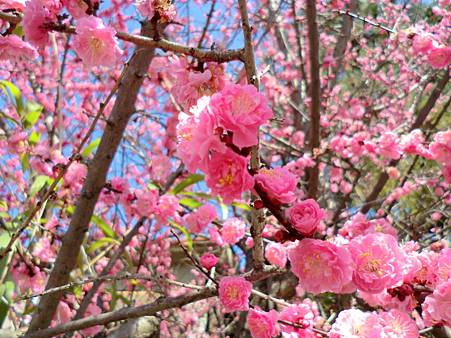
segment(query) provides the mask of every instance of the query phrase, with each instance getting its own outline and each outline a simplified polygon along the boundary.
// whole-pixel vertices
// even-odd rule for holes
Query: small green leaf
[[[172,191],[175,196],[189,186],[201,181],[204,179],[204,175],[198,174],[191,174],[185,179],[174,187],[173,191]]]
[[[117,235],[111,227],[100,217],[96,215],[93,215],[91,219],[94,224],[103,232],[106,237],[115,238],[117,239],[118,237]]]
[[[197,200],[193,198],[187,197],[186,197],[179,200],[179,204],[187,207],[193,209],[195,209],[201,206],[203,204]]]
[[[193,241],[188,230],[184,227],[173,221],[169,220],[170,225],[175,228],[182,232],[185,236],[187,241],[188,250],[191,251],[192,251],[193,247]]]
[[[220,204],[222,215],[222,219],[225,220],[228,218],[228,206],[221,201]]]
[[[8,81],[4,80],[0,80],[0,87],[9,98],[10,98],[11,102],[15,107],[19,115],[22,115],[23,109],[24,109],[20,90],[12,83]]]
[[[23,172],[29,169],[29,155],[27,153],[23,153],[20,157],[21,164]]]
[[[33,131],[32,132],[29,137],[28,140],[29,144],[37,144],[39,142],[41,135],[39,132]]]
[[[232,206],[234,206],[241,209],[246,211],[250,211],[252,210],[250,206],[246,204],[242,203],[234,202],[232,202]]]
[[[98,146],[100,143],[100,138],[97,138],[89,143],[82,152],[82,156],[84,157],[88,157]]]
[[[43,110],[43,106],[39,104],[34,102],[27,102],[26,107],[26,113],[24,117],[22,118],[22,122],[25,128],[30,128],[35,125],[39,118]]]
[[[35,178],[33,183],[30,189],[30,191],[29,193],[31,197],[35,196],[37,192],[39,192],[46,184],[49,178],[49,177],[44,175],[40,175]]]
[[[103,237],[105,238],[99,238],[101,239],[94,241],[96,242],[91,243],[87,250],[87,253],[91,254],[95,252],[97,250],[109,244],[113,244],[120,245],[120,242],[116,239],[108,237]]]

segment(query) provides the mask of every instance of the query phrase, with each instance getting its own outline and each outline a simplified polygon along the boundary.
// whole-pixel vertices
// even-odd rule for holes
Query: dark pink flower
[[[278,317],[278,313],[274,310],[267,312],[257,309],[250,309],[248,313],[247,320],[247,324],[253,338],[269,338],[277,336],[279,333],[279,328],[277,323]]]
[[[218,290],[220,302],[224,307],[226,312],[243,311],[247,311],[249,308],[249,298],[251,294],[252,290],[252,283],[251,283],[242,277],[229,276],[221,278],[219,285],[219,290]]]
[[[298,180],[297,176],[293,174],[285,168],[280,167],[272,169],[260,169],[254,177],[256,182],[265,192],[272,201],[276,203],[281,204],[290,203],[294,201],[296,197],[295,193]]]
[[[205,268],[209,270],[215,266],[217,264],[218,260],[218,259],[214,254],[210,253],[205,253],[201,256],[200,261],[201,265]]]
[[[292,226],[300,233],[305,236],[311,236],[316,230],[320,222],[324,217],[325,213],[319,206],[315,200],[311,199],[308,199],[297,203],[286,211],[287,216]]]

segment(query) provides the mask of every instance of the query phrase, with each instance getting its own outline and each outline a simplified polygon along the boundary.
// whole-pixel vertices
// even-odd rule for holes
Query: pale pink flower
[[[67,8],[68,12],[72,15],[73,18],[78,19],[87,15],[86,13],[89,8],[88,4],[83,0],[62,0],[63,5]],[[90,1],[94,4],[95,1]]]
[[[64,176],[64,180],[65,184],[72,186],[78,186],[82,184],[87,174],[87,166],[81,163],[75,162],[69,166]]]
[[[264,96],[252,85],[245,85],[227,84],[220,92],[213,95],[210,103],[212,111],[217,117],[221,125],[227,130],[233,133],[233,143],[240,148],[253,146],[257,144],[258,127],[268,121],[273,115]]]
[[[393,236],[379,233],[357,237],[351,241],[349,247],[355,265],[355,269],[353,275],[353,281],[359,290],[371,293],[376,293],[381,292],[384,288],[389,288],[393,286],[402,279],[402,260],[403,256],[398,246],[397,241]]]
[[[162,184],[165,183],[170,174],[172,169],[172,165],[169,157],[165,155],[161,154],[159,155],[153,155],[151,159],[151,163],[149,169],[151,177],[151,179]]]
[[[315,200],[311,199],[308,199],[297,203],[286,211],[287,216],[292,226],[300,233],[305,236],[311,236],[316,230],[318,226],[321,221],[325,216],[325,212],[319,206]]]
[[[12,60],[10,61],[18,60],[22,58],[30,59],[34,59],[38,57],[38,54],[35,48],[28,43],[24,41],[16,35],[12,34],[13,35],[1,36],[0,34],[0,60]]]
[[[297,176],[293,174],[285,168],[281,167],[279,167],[272,169],[260,169],[256,175],[254,176],[256,184],[260,186],[268,196],[274,203],[283,204],[290,203],[294,201],[296,197],[295,193],[298,180]]]
[[[64,301],[60,301],[57,308],[54,319],[57,323],[61,324],[67,322],[71,319],[74,314],[74,311],[70,309],[69,305]]]
[[[34,256],[40,259],[40,261],[45,262],[53,262],[56,256],[56,248],[52,246],[51,241],[49,237],[43,237],[38,241],[37,241],[33,248],[33,256]]]
[[[329,333],[329,338],[380,338],[382,329],[377,314],[365,312],[357,309],[349,309],[340,312]]]
[[[250,309],[248,313],[247,320],[247,324],[251,334],[252,338],[269,338],[277,336],[279,333],[279,328],[277,323],[278,317],[278,313],[274,310],[267,312],[263,311],[259,309]]]
[[[228,276],[220,279],[218,292],[220,301],[224,307],[226,313],[230,312],[239,311],[247,311],[249,308],[249,298],[251,294],[252,290],[252,283],[242,277]]]
[[[232,245],[237,243],[240,239],[244,237],[245,233],[246,224],[240,219],[238,218],[230,218],[224,222],[223,226],[221,230],[221,236],[225,243]]]
[[[443,46],[439,47],[433,47],[429,52],[427,60],[430,65],[434,68],[438,69],[447,67],[450,64],[451,60],[451,47]]]
[[[217,264],[218,260],[218,259],[214,254],[210,253],[205,253],[201,256],[200,261],[201,265],[205,268],[209,270],[215,266]]]
[[[445,248],[441,250],[436,262],[435,275],[436,273],[437,282],[439,283],[451,280],[451,248]]]
[[[431,153],[434,160],[445,166],[447,165],[451,165],[451,129],[446,131],[440,132],[434,135],[434,141],[430,144],[429,149],[430,153]]]
[[[147,191],[140,190],[136,192],[136,210],[139,215],[143,217],[148,217],[152,215],[155,211],[157,207],[159,194],[157,190],[154,189],[150,190],[145,190]]]
[[[399,159],[401,154],[401,150],[399,144],[399,139],[397,135],[391,132],[384,132],[380,137],[378,142],[378,146],[377,150],[380,155],[387,158],[392,159]]]
[[[293,334],[288,337],[303,337],[310,338],[310,334],[314,332],[308,329],[314,326],[315,315],[312,310],[312,309],[309,305],[305,304],[298,304],[296,305],[291,305],[283,309],[283,310],[280,314],[280,319],[288,322],[296,324],[303,328],[299,328],[284,324],[281,324],[281,331],[285,334]],[[314,335],[311,336],[314,337]]]
[[[440,324],[442,325],[451,326],[451,279],[443,283],[439,284],[431,295],[427,296],[422,306],[423,310],[423,318],[427,326],[432,326]]]
[[[213,153],[209,162],[206,179],[206,183],[213,193],[222,197],[225,203],[229,203],[236,199],[241,197],[241,194],[247,190],[252,188],[254,184],[254,180],[247,170],[248,160],[229,149],[227,149],[223,154]]]
[[[179,122],[177,126],[177,141],[178,145],[177,150],[178,155],[189,171],[194,173],[198,169],[206,171],[210,157],[210,152],[214,151],[222,153],[226,151],[226,146],[220,140],[219,135],[215,132],[216,126],[216,120],[209,109],[208,105],[209,101],[209,97],[204,97],[198,101],[196,106],[191,110],[192,114],[179,113]]]
[[[271,264],[279,266],[280,268],[284,268],[286,264],[287,260],[287,251],[285,247],[279,243],[269,243],[265,248],[265,257]]]
[[[446,183],[451,184],[451,165],[447,165],[442,168],[442,174]]]
[[[179,202],[178,204],[178,199],[176,196],[166,195],[162,195],[158,201],[157,209],[156,210],[156,214],[157,218],[160,223],[164,223],[167,222],[168,218],[174,217],[179,209],[180,207]]]
[[[383,312],[379,313],[379,319],[382,326],[383,330],[382,336],[389,338],[419,338],[419,331],[417,326],[415,322],[407,313],[400,311],[396,309],[393,309],[387,312]]]
[[[97,325],[81,330],[82,333],[87,336],[91,336],[91,337],[95,335],[102,330],[103,326],[99,325]],[[88,305],[86,312],[86,316],[94,316],[98,315],[102,313],[102,310],[96,305],[92,303]]]
[[[339,247],[329,242],[313,239],[302,239],[298,245],[289,251],[288,255],[292,265],[292,271],[298,277],[300,285],[308,292],[317,294],[324,292],[335,292],[339,293],[351,283],[352,278],[353,266],[351,257],[347,250],[343,247]]]
[[[122,53],[117,44],[116,31],[112,28],[104,25],[101,19],[93,16],[87,16],[79,19],[76,28],[76,34],[74,38],[73,45],[74,49],[87,67],[101,66],[114,66],[122,54]]]

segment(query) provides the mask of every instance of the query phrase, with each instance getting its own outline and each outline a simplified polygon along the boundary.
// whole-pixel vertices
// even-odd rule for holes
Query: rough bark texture
[[[68,230],[64,238],[55,263],[47,284],[46,289],[54,288],[68,283],[71,271],[75,268],[80,250],[85,234],[88,230],[91,218],[100,193],[105,184],[108,171],[129,120],[135,109],[135,101],[154,54],[154,48],[137,47],[130,61],[123,80],[120,86],[116,100],[102,136],[101,141],[92,163],[89,167],[85,182]],[[32,319],[29,329],[29,333],[48,327],[53,317],[63,291],[43,296]],[[143,28],[143,35],[152,36],[154,30],[148,22]]]

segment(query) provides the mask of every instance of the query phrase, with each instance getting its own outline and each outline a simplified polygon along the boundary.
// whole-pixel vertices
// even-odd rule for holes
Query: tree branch
[[[144,48],[138,47],[133,54],[118,92],[117,97],[92,163],[88,170],[87,176],[83,186],[81,194],[67,232],[64,237],[52,271],[45,290],[68,284],[70,273],[75,267],[85,233],[88,231],[91,218],[100,193],[105,184],[106,176],[128,122],[135,109],[135,103],[138,93],[155,52],[155,48]],[[49,326],[57,307],[63,291],[59,291],[42,297],[36,311],[33,316],[28,332],[30,333]],[[145,22],[142,32],[148,36],[153,36],[155,29],[153,24]]]
[[[319,36],[317,24],[316,0],[306,0],[306,14],[308,30],[309,44],[310,76],[309,94],[311,99],[310,106],[310,139],[309,146],[312,156],[315,160],[315,166],[309,170],[308,195],[312,198],[316,198],[318,190],[319,178],[319,158],[315,157],[315,151],[320,147],[320,109],[321,87],[320,78],[319,55]]]

